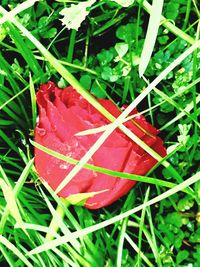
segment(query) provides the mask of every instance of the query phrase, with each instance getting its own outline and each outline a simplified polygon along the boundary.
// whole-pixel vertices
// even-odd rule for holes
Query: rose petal
[[[62,154],[73,158],[79,160],[85,155],[90,148],[100,137],[101,133],[85,136],[75,136],[78,132],[102,126],[110,123],[107,119],[71,87],[60,89],[51,81],[46,84],[41,86],[37,94],[37,101],[39,109],[39,121],[35,130],[35,141],[42,145]],[[156,160],[152,157],[123,133],[120,129],[115,129],[89,161],[90,164],[120,172],[124,172],[143,175],[151,169],[156,164]],[[81,169],[77,175],[59,192],[59,196],[65,197],[74,194],[104,191],[89,198],[86,202],[85,206],[91,209],[95,209],[109,205],[129,191],[133,187],[136,182],[131,180],[118,178],[86,169]],[[47,181],[54,191],[72,169],[72,165],[47,154],[39,149],[35,148],[35,165],[41,179]],[[139,114],[135,108],[131,114],[138,114],[133,119],[124,123],[132,132],[163,157],[167,154],[161,139],[157,135],[159,131],[146,121],[145,117]],[[117,117],[121,114],[120,110],[111,100],[97,99],[113,116]]]

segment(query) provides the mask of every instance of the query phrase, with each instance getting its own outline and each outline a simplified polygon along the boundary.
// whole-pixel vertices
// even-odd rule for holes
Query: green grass
[[[199,55],[200,42],[199,37],[200,26],[198,4],[193,0],[177,1],[171,0],[159,1],[160,9],[156,5],[157,1],[153,1],[152,8],[149,2],[137,0],[134,4],[124,8],[114,1],[96,1],[90,8],[90,12],[83,22],[81,14],[74,18],[80,26],[78,31],[72,29],[68,30],[61,25],[59,12],[65,7],[70,7],[69,1],[56,1],[52,4],[42,1],[22,1],[16,6],[16,1],[2,1],[0,8],[0,83],[0,260],[1,266],[43,266],[118,267],[122,266],[196,267],[200,266],[200,233],[199,229],[200,195],[200,171],[199,166],[200,156],[199,129],[200,99],[198,89],[200,68]],[[102,131],[101,137],[80,161],[61,155],[34,142],[34,130],[37,118],[37,110],[35,94],[40,84],[49,80],[53,80],[62,87],[70,84],[111,122],[109,126],[92,131]],[[58,192],[83,167],[113,176],[137,180],[136,186],[125,196],[106,208],[92,211],[59,198],[47,185],[39,180],[34,165],[34,146],[59,159],[69,162],[75,166],[57,190]],[[117,172],[86,163],[104,141],[117,127],[160,162],[144,176]],[[123,123],[136,106],[152,124],[161,129],[161,134],[169,154],[163,159],[126,128]],[[117,119],[104,109],[88,91],[99,97],[105,97],[113,100],[119,105],[130,104]],[[150,14],[149,28],[146,17]],[[73,202],[82,200],[78,197]]]

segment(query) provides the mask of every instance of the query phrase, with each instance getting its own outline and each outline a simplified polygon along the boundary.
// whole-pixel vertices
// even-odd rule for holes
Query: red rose
[[[52,82],[41,85],[37,95],[37,102],[39,109],[39,121],[35,130],[35,141],[40,144],[64,155],[80,160],[101,135],[100,133],[90,135],[80,136],[74,135],[80,132],[86,130],[99,127],[110,123],[107,119],[71,87],[60,89]],[[149,171],[156,163],[156,160],[152,157],[118,129],[116,129],[93,156],[88,163],[115,171],[143,175]],[[83,169],[59,192],[59,196],[66,198],[70,195],[79,193],[96,192],[108,189],[108,190],[87,199],[85,206],[90,209],[97,209],[109,205],[129,191],[137,181],[113,177],[87,169]],[[35,148],[35,165],[38,173],[41,179],[47,181],[54,191],[74,166],[47,154],[39,149]],[[140,115],[135,109],[131,114],[138,114],[134,119],[135,123],[129,121],[123,124],[153,149],[162,156],[167,155],[162,140],[157,136],[158,130],[145,120],[144,116]],[[121,111],[109,100],[101,99],[97,99],[112,115],[116,117],[120,115]],[[150,134],[146,134],[141,127]]]

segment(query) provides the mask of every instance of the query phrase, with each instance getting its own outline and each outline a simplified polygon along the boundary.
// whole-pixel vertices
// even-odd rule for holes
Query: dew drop
[[[60,169],[68,170],[67,169],[69,168],[69,164],[63,163],[59,165]]]
[[[37,131],[40,136],[44,136],[46,134],[46,130],[42,128],[39,128]]]
[[[57,131],[57,128],[54,124],[52,127],[52,131],[55,132]]]
[[[51,170],[47,169],[46,173],[47,171],[47,175],[50,175],[51,174]]]

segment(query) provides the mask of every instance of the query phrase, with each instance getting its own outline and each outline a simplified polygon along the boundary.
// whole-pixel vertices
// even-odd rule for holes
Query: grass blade
[[[4,23],[12,17],[16,16],[19,13],[27,9],[35,4],[35,2],[40,1],[38,0],[28,0],[18,5],[12,10],[1,18],[0,19],[0,24],[3,24]]]
[[[86,164],[85,163],[84,168],[88,169],[102,173],[116,177],[122,178],[144,182],[157,185],[158,186],[164,186],[168,188],[172,188],[177,185],[176,184],[151,177],[143,176],[136,175],[122,172],[117,172],[104,168],[100,167],[90,164]],[[34,145],[34,146],[48,154],[53,156],[58,159],[68,162],[71,164],[77,164],[79,161],[76,160],[65,156],[61,154],[43,146],[33,141],[30,142]],[[186,190],[184,190],[185,192],[189,193],[191,193]]]
[[[1,243],[5,246],[10,250],[24,262],[25,266],[29,267],[33,267],[33,266],[21,252],[9,241],[4,237],[5,236],[0,235],[0,243]]]
[[[141,57],[139,67],[139,73],[140,77],[143,75],[147,67],[153,51],[156,40],[157,35],[160,23],[163,5],[163,0],[153,0],[150,17],[148,27],[147,32]]]
[[[37,112],[36,103],[36,99],[35,90],[31,74],[30,74],[29,78],[30,88],[31,101],[32,111],[32,121],[33,129],[35,128],[36,122]]]
[[[199,172],[194,175],[175,187],[150,200],[145,203],[138,206],[130,210],[105,221],[75,232],[73,233],[69,236],[63,236],[38,247],[29,252],[28,255],[31,255],[43,252],[44,251],[54,248],[67,242],[69,242],[73,239],[80,238],[88,234],[103,228],[107,226],[115,223],[131,215],[132,214],[137,212],[148,206],[150,206],[162,200],[167,198],[172,195],[184,189],[200,180],[200,172]]]

